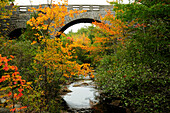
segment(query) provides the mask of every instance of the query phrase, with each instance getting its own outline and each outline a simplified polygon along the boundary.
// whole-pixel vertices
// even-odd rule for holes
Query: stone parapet
[[[30,18],[31,12],[30,12],[27,10],[32,8],[31,7],[37,8],[40,6],[38,5],[24,5],[20,6],[17,6],[16,12],[15,10],[13,13],[13,14],[10,19],[6,19],[6,22],[5,24],[1,19],[0,21],[1,25],[0,30],[1,33],[5,34],[9,34],[16,29],[21,28],[26,28],[26,23]],[[65,25],[69,23],[78,19],[89,19],[87,18],[93,19],[98,21],[102,21],[100,19],[100,14],[102,17],[105,16],[107,14],[106,10],[113,10],[113,6],[111,5],[67,5],[68,10],[87,10],[87,12],[82,13],[77,16],[75,14],[74,18],[69,17],[65,17]],[[44,4],[42,4],[42,9],[43,7],[47,7],[50,5]],[[10,9],[11,9],[11,6],[8,6],[5,8]],[[59,30],[63,28],[56,28],[56,30],[61,31]],[[7,22],[8,24],[9,22],[9,26],[6,25]],[[4,28],[8,30],[3,30]],[[113,11],[112,13],[114,13]]]

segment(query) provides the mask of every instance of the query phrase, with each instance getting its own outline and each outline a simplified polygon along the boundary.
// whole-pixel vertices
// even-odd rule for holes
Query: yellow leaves
[[[31,27],[32,25],[32,29],[38,29],[39,31],[48,30],[46,29],[50,30],[46,32],[50,32],[49,33],[54,36],[56,35],[60,35],[59,34],[55,29],[56,28],[62,27],[64,25],[65,17],[69,15],[69,16],[74,17],[74,14],[79,14],[85,11],[73,11],[73,10],[68,12],[67,9],[68,8],[64,5],[60,6],[56,4],[52,4],[52,6],[50,7],[46,7],[42,8],[41,6],[37,9],[33,8],[29,9],[29,11],[34,10],[36,12],[41,12],[39,13],[38,13],[38,17],[36,18],[32,17],[28,22],[27,20],[27,25],[28,23]],[[64,1],[64,3],[68,3],[66,2]]]
[[[66,44],[68,43],[62,42],[60,38],[48,39],[50,38],[45,36],[47,35],[45,34],[58,35],[62,33],[56,31],[56,28],[62,27],[64,25],[65,17],[68,16],[74,17],[74,15],[79,14],[86,11],[67,11],[67,7],[63,5],[61,6],[54,4],[53,3],[51,7],[44,7],[46,8],[39,7],[39,9],[31,8],[36,12],[40,12],[36,18],[33,17],[26,23],[33,27],[31,29],[35,29],[41,32],[41,35],[37,33],[33,35],[36,35],[40,42],[40,45],[43,45],[43,47],[39,47],[36,54],[34,63],[37,65],[48,68],[47,72],[50,76],[54,74],[50,71],[54,70],[60,73],[62,72],[64,77],[71,77],[71,75],[75,75],[78,72],[83,74],[87,74],[90,70],[90,65],[88,64],[80,65],[74,61],[72,61],[73,57],[77,58],[77,56],[72,56],[75,52],[74,47],[86,48],[81,44],[88,45],[90,44],[90,39],[84,34],[81,36],[77,36],[75,39],[71,38],[70,40],[71,44]],[[42,71],[43,69],[36,68],[36,66],[32,67],[38,71]],[[40,75],[38,80],[43,80],[44,76]],[[32,45],[38,42],[34,41],[30,44]],[[47,82],[51,82],[51,78],[49,77]],[[29,85],[32,83],[26,83]],[[84,41],[79,41],[82,40]],[[80,42],[82,43],[77,43]]]
[[[43,25],[42,28],[43,30],[47,30],[48,25]]]
[[[32,84],[32,82],[28,82],[25,84],[30,85]]]
[[[32,27],[32,29],[37,29],[34,27]]]
[[[7,43],[3,43],[3,44],[5,47]]]
[[[0,91],[3,91],[9,89],[9,87],[2,87],[1,89],[0,87]]]
[[[27,25],[28,23],[30,26],[34,26],[33,25],[31,21],[27,21]]]
[[[35,21],[37,20],[33,17],[29,20],[33,23],[37,22]]]
[[[39,36],[39,33],[37,33],[33,35],[38,36]]]
[[[43,80],[43,76],[41,75],[39,75],[39,80]]]

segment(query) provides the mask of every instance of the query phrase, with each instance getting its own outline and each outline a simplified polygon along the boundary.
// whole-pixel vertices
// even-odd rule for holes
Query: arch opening
[[[63,33],[65,30],[72,26],[76,24],[83,23],[91,23],[97,21],[97,22],[101,22],[101,21],[88,18],[80,18],[82,19],[77,19],[72,21],[68,23],[64,26],[61,28],[59,32]]]
[[[25,28],[20,28],[16,29],[9,33],[8,36],[10,39],[16,39],[27,29]]]

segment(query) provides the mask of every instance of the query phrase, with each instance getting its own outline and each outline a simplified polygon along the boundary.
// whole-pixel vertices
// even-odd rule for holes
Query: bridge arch
[[[12,31],[8,33],[8,37],[11,39],[15,39],[19,37],[26,29],[27,28],[16,28],[12,30],[10,30]]]
[[[68,28],[69,27],[77,23],[91,23],[95,20],[99,22],[101,21],[99,16],[100,14],[103,18],[107,13],[106,10],[110,10],[113,12],[110,12],[114,14],[113,10],[113,6],[111,5],[69,5],[65,7],[69,8],[67,9],[69,10],[67,11],[76,9],[79,10],[86,10],[86,12],[82,13],[81,13],[78,15],[74,15],[74,17],[72,18],[68,16],[66,16],[65,21],[65,25],[60,28],[56,28],[56,31],[60,31],[62,32]],[[30,9],[32,7],[36,8],[40,7],[38,5],[32,6],[27,5],[25,6],[18,6],[16,10],[16,11],[13,12],[13,14],[10,19],[7,20],[7,21],[10,25],[7,27],[4,23],[2,27],[1,25],[0,32],[6,35],[10,35],[10,36],[16,31],[21,28],[26,28],[26,23],[30,18],[30,14],[33,12],[29,12],[28,9]],[[48,6],[46,5],[48,4],[45,4],[41,5],[43,8]],[[2,30],[5,28],[7,28],[7,30],[5,31]]]
[[[102,21],[92,19],[90,18],[79,18],[81,19],[77,19],[72,21],[68,23],[59,30],[59,32],[63,32],[62,33],[68,28],[76,24],[83,23],[91,23],[97,21],[97,22],[101,22]]]

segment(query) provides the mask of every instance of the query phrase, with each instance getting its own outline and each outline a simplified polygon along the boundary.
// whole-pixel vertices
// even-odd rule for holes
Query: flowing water
[[[62,96],[65,101],[67,104],[69,108],[68,112],[71,113],[126,113],[125,109],[124,109],[117,107],[108,105],[104,103],[97,99],[95,98],[100,96],[98,91],[95,89],[95,85],[93,81],[91,80],[80,80],[68,85],[68,89],[72,91],[72,92],[65,94],[67,95]]]
[[[68,106],[72,109],[84,109],[91,108],[91,106],[92,102],[95,102],[99,101],[95,99],[95,96],[98,96],[99,94],[95,88],[94,89],[94,84],[92,80],[81,80],[76,82],[75,82],[69,85],[68,88],[68,89],[72,91],[72,92],[69,93],[63,96],[63,99],[67,102]]]

